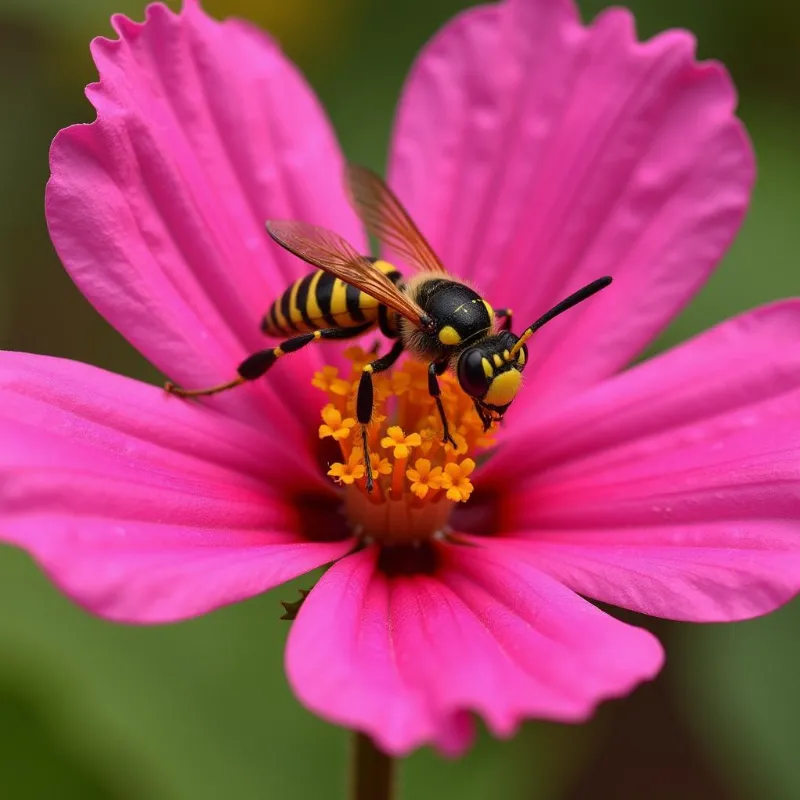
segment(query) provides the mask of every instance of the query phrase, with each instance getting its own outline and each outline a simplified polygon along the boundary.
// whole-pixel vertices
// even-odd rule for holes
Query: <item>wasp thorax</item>
[[[313,385],[326,392],[329,402],[323,408],[319,436],[323,439],[331,438],[340,448],[341,460],[330,463],[327,474],[345,490],[344,509],[353,530],[364,539],[393,544],[420,541],[446,533],[450,513],[457,503],[467,501],[473,490],[471,476],[475,467],[474,454],[494,443],[474,408],[473,400],[460,387],[457,379],[447,373],[440,378],[441,397],[451,428],[452,443],[443,442],[441,422],[435,403],[429,392],[426,366],[410,358],[392,371],[374,376],[373,422],[366,428],[374,486],[371,492],[367,491],[366,467],[355,406],[358,383],[364,365],[374,356],[359,347],[351,347],[345,353],[352,366],[346,371],[328,366],[314,376]]]

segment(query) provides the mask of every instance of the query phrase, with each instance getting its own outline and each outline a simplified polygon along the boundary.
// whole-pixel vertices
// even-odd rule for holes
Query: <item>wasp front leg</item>
[[[360,379],[356,402],[357,419],[361,426],[361,431],[366,477],[366,486],[368,493],[373,490],[374,483],[368,443],[367,428],[371,422],[374,405],[374,395],[373,376],[390,368],[398,359],[404,349],[402,341],[397,341],[386,355],[365,365]]]
[[[441,398],[441,390],[439,384],[438,379],[447,369],[449,365],[449,360],[437,362],[431,362],[428,367],[428,386],[430,395],[434,398],[437,406],[443,426],[443,439],[444,443],[449,443],[456,449],[457,445],[449,431],[449,425]]]
[[[480,404],[477,400],[473,399],[475,410],[482,424],[484,433],[488,432],[492,424],[493,420],[491,416]]]

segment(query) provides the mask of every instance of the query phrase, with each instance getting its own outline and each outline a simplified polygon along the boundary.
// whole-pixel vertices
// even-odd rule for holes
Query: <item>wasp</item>
[[[317,269],[294,282],[270,307],[262,322],[262,331],[269,336],[284,339],[278,346],[267,348],[246,358],[239,366],[235,380],[205,390],[185,390],[168,383],[167,391],[185,397],[209,396],[263,376],[282,357],[316,341],[342,340],[360,336],[376,328],[394,343],[387,353],[364,365],[356,397],[356,416],[361,428],[367,487],[371,492],[373,483],[367,433],[374,407],[373,376],[389,369],[405,351],[428,364],[428,389],[438,408],[444,441],[454,445],[443,404],[438,378],[448,369],[453,370],[462,389],[470,396],[485,430],[502,420],[518,391],[528,358],[527,342],[536,331],[552,319],[608,286],[612,280],[609,276],[596,279],[557,304],[517,336],[511,332],[513,314],[510,308],[495,309],[471,287],[448,272],[402,205],[378,175],[363,167],[348,165],[345,175],[351,202],[368,231],[416,272],[407,281],[392,263],[363,255],[336,232],[300,221],[267,221],[266,228],[273,241]]]

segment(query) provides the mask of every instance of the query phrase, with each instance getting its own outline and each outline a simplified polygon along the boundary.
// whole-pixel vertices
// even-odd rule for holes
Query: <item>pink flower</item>
[[[337,488],[318,459],[321,395],[310,381],[327,364],[345,368],[340,349],[315,344],[281,362],[266,380],[196,403],[77,362],[6,352],[0,362],[0,536],[30,551],[63,590],[88,610],[114,620],[144,624],[180,620],[248,597],[333,561],[292,622],[287,651],[288,678],[302,703],[328,719],[370,733],[385,750],[400,755],[428,741],[453,754],[469,745],[475,711],[498,737],[510,735],[525,716],[582,721],[603,698],[622,695],[658,672],[664,655],[654,636],[604,614],[581,596],[672,619],[724,622],[764,614],[790,599],[800,588],[800,302],[782,302],[738,317],[649,362],[620,372],[704,283],[740,225],[753,181],[752,151],[735,113],[734,87],[719,64],[695,62],[693,38],[677,30],[638,44],[629,13],[614,8],[583,28],[570,0],[509,0],[467,11],[448,24],[422,52],[403,91],[392,142],[389,181],[450,270],[474,283],[494,305],[513,305],[517,330],[574,289],[604,273],[615,276],[611,287],[532,339],[525,386],[486,466],[456,476],[469,500],[449,522],[461,534],[413,548],[368,540],[362,550],[336,510],[361,479]],[[274,297],[307,268],[268,240],[263,225],[268,218],[294,218],[330,227],[362,249],[367,241],[342,192],[342,158],[329,125],[308,86],[271,40],[241,21],[216,23],[189,0],[179,16],[155,4],[142,25],[114,17],[119,40],[96,39],[91,46],[101,79],[87,90],[98,120],[61,131],[54,143],[46,212],[53,241],[70,274],[98,311],[163,372],[188,387],[227,381],[244,356],[264,346],[258,322]],[[418,436],[407,462],[374,454],[389,493],[403,486],[411,510],[409,470],[435,499],[448,473],[431,470],[430,441]]]

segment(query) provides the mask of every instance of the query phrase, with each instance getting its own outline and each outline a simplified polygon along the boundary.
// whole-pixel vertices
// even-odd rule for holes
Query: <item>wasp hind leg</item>
[[[368,493],[373,490],[374,483],[368,443],[367,428],[371,421],[374,405],[374,397],[373,376],[390,368],[398,359],[404,349],[402,341],[397,341],[388,353],[364,366],[359,384],[356,403],[357,418],[361,426],[361,431],[366,477],[366,486]]]
[[[441,390],[439,385],[438,378],[448,369],[449,361],[444,361],[438,362],[434,361],[429,364],[428,369],[428,386],[430,395],[434,398],[443,426],[443,439],[444,443],[449,443],[456,449],[457,445],[449,431],[449,425],[441,398]]]
[[[185,398],[209,396],[232,389],[247,382],[260,378],[283,356],[301,349],[312,342],[317,341],[344,339],[355,337],[372,328],[372,322],[355,328],[332,328],[301,334],[281,342],[278,346],[260,351],[249,356],[237,368],[238,376],[229,382],[205,389],[189,390],[177,386],[169,381],[165,385],[166,392]]]

